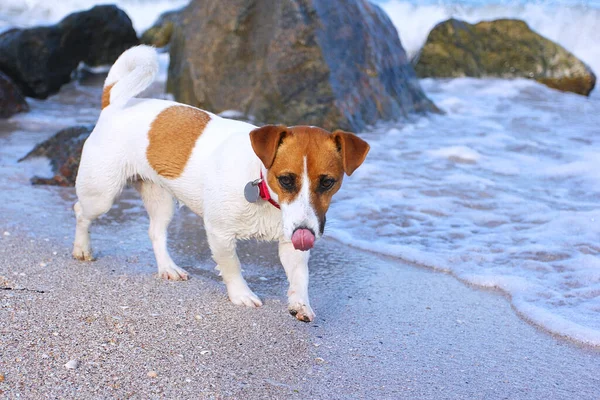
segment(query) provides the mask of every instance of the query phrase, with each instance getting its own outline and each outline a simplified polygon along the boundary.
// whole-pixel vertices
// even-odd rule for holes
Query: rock
[[[63,39],[68,43],[81,44],[77,52],[83,62],[89,66],[112,65],[124,51],[140,43],[132,24],[131,20],[124,11],[113,5],[106,5],[102,6],[96,6],[86,11],[70,14],[58,24],[64,33]]]
[[[115,6],[96,6],[89,10],[71,14],[54,26],[23,29],[12,29],[0,34],[0,70],[4,71],[19,87],[25,96],[44,99],[57,92],[62,85],[70,81],[71,75],[82,61],[91,66],[112,64],[123,51],[139,43],[129,17],[121,10]]]
[[[7,118],[17,113],[28,111],[29,107],[25,99],[18,88],[7,75],[0,72],[0,118]]]
[[[32,184],[45,184],[63,186],[73,186],[75,183],[82,151],[85,141],[93,130],[94,126],[76,126],[61,130],[49,139],[37,145],[29,153],[19,160],[19,162],[36,157],[47,157],[50,161],[52,169],[55,174],[53,178],[48,178],[32,177]]]
[[[174,26],[181,23],[182,15],[182,9],[169,11],[160,15],[154,25],[145,31],[141,37],[141,43],[159,48],[167,46],[170,42]]]
[[[170,47],[171,63],[169,67],[168,90],[179,101],[218,113],[228,110],[239,110],[259,123],[307,124],[332,129],[360,130],[380,120],[398,119],[411,113],[437,110],[423,92],[392,23],[381,9],[365,0],[283,0],[275,2],[264,0],[194,0],[183,10],[181,24],[174,26]]]
[[[489,77],[512,78],[531,78],[552,88],[588,96],[595,85],[596,78],[590,68],[561,46],[543,37],[531,30],[525,22],[518,20],[505,19],[483,22],[473,25],[453,18],[437,25],[430,33],[425,45],[413,62],[419,77]]]

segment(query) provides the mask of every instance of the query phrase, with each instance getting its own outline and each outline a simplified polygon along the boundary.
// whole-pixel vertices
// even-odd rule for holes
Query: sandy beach
[[[525,79],[428,78],[418,83],[443,113],[378,124],[358,133],[372,146],[365,164],[346,180],[328,212],[326,234],[311,252],[309,293],[316,320],[302,324],[287,312],[287,282],[273,243],[241,242],[237,248],[246,280],[265,305],[255,309],[232,305],[211,256],[201,218],[180,206],[169,228],[168,247],[175,262],[190,273],[190,281],[172,282],[159,279],[148,234],[148,218],[138,194],[128,186],[108,214],[93,222],[91,233],[96,262],[78,262],[71,257],[75,223],[72,207],[76,199],[75,188],[31,185],[31,177],[53,177],[47,158],[17,161],[34,147],[63,128],[94,124],[99,116],[105,70],[78,70],[71,81],[46,100],[27,98],[31,110],[0,121],[0,399],[493,399],[596,400],[600,398],[600,209],[598,88],[588,97],[560,92]],[[378,2],[393,20],[409,55],[416,55],[434,24],[453,15],[472,22],[492,18],[521,17],[534,28],[578,54],[597,71],[600,59],[596,38],[600,7],[548,7],[529,1],[492,5],[480,0],[428,3],[395,0]],[[0,32],[14,25],[32,26],[57,21],[69,12],[96,4],[97,0],[73,0],[63,8],[50,4],[23,5],[21,0],[0,4]],[[183,0],[116,0],[132,15],[138,35],[152,24],[159,12],[187,2]],[[159,79],[142,96],[164,98],[170,56],[162,52]]]
[[[240,254],[249,283],[266,304],[260,309],[248,309],[231,305],[213,267],[197,216],[180,209],[170,231],[174,258],[192,273],[191,281],[175,283],[156,279],[151,249],[145,234],[145,216],[139,211],[124,212],[134,194],[128,190],[115,210],[102,219],[93,236],[99,260],[89,264],[70,259],[70,235],[51,235],[66,232],[72,221],[66,207],[62,216],[31,212],[31,226],[20,226],[5,204],[1,206],[0,274],[2,278],[0,325],[2,341],[0,359],[1,389],[3,398],[352,398],[463,399],[596,399],[600,382],[597,373],[600,353],[597,349],[579,346],[541,331],[519,318],[501,293],[470,288],[450,276],[353,249],[332,240],[323,240],[315,249],[311,263],[311,295],[317,318],[312,324],[299,323],[286,312],[286,281],[272,244],[242,243]],[[43,199],[52,189],[67,195],[72,189],[34,188]],[[75,369],[64,366],[74,360]]]

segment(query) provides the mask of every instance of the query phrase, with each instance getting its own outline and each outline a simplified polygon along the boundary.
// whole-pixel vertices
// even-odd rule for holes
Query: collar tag
[[[280,205],[271,197],[267,184],[262,175],[262,171],[261,170],[260,178],[253,181],[248,182],[245,186],[244,191],[244,195],[246,200],[251,203],[256,203],[259,198],[268,202],[272,205],[278,209],[280,209]]]
[[[258,180],[251,181],[247,183],[244,189],[244,195],[246,200],[251,203],[256,203],[260,197],[260,192],[259,185],[262,180],[263,179],[256,179]]]

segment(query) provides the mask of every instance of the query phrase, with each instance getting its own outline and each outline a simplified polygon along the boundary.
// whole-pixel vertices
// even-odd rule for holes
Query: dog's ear
[[[285,136],[288,129],[286,126],[280,125],[268,125],[255,129],[250,132],[250,138],[252,147],[255,153],[264,164],[265,168],[269,169],[273,164],[277,150],[282,141]]]
[[[342,156],[343,166],[345,173],[349,176],[362,164],[365,159],[370,148],[369,144],[354,134],[352,133],[337,130],[332,133],[332,136]]]

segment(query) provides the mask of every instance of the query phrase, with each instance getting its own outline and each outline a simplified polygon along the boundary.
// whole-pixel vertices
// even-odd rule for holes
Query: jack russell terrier
[[[369,150],[369,144],[353,134],[338,130],[331,133],[318,127],[271,125],[257,127],[244,122],[226,119],[194,107],[166,100],[133,98],[153,82],[158,71],[158,61],[155,49],[147,46],[138,46],[125,51],[111,68],[104,85],[101,114],[95,128],[85,143],[76,182],[78,202],[74,205],[76,224],[73,256],[80,260],[93,260],[89,231],[92,221],[108,211],[128,181],[132,182],[141,195],[150,219],[149,234],[157,261],[159,277],[172,280],[187,280],[189,274],[172,260],[167,249],[167,228],[174,213],[174,197],[203,218],[211,252],[227,288],[229,299],[235,304],[253,307],[261,306],[262,302],[250,289],[242,276],[240,263],[236,253],[236,240],[253,238],[279,242],[279,256],[289,280],[289,312],[301,321],[310,322],[315,318],[308,296],[308,268],[309,252],[316,240],[322,236],[331,199],[340,188],[344,174],[351,175],[363,162]]]

